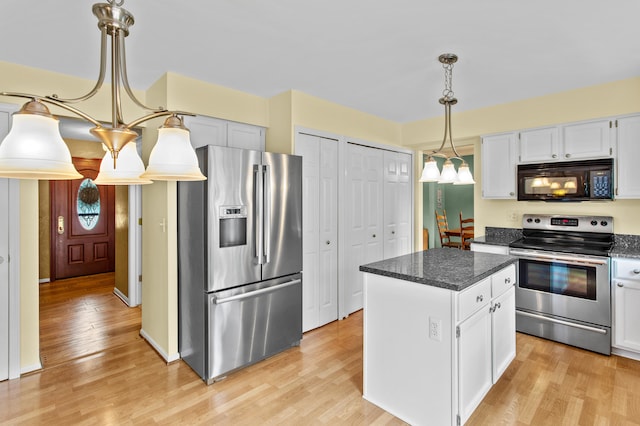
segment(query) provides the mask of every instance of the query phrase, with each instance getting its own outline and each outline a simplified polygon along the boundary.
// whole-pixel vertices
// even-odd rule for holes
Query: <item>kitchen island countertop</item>
[[[513,256],[484,253],[460,250],[455,248],[436,248],[428,250],[417,252],[360,266],[360,271],[442,288],[455,291],[461,291],[513,263],[517,262],[518,258]]]

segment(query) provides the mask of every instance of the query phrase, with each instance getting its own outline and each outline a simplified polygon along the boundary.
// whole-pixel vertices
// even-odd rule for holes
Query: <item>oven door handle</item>
[[[582,324],[566,321],[541,315],[527,312],[519,310],[516,310],[516,314],[546,321],[558,324],[572,327],[582,329],[584,330],[601,334],[608,334],[606,329],[587,326]]]
[[[577,258],[575,257],[541,253],[539,252],[533,253],[525,251],[513,250],[508,254],[525,258],[532,260],[556,260],[572,264],[581,265],[605,265],[608,263],[608,259]]]

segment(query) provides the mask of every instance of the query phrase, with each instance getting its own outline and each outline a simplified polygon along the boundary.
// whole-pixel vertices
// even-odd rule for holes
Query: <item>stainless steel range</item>
[[[613,218],[608,216],[570,216],[525,214],[523,218],[523,238],[510,244],[510,254],[519,257],[518,280],[516,291],[516,330],[571,345],[609,355],[611,350],[611,303],[608,253],[612,249],[614,240],[613,227]]]

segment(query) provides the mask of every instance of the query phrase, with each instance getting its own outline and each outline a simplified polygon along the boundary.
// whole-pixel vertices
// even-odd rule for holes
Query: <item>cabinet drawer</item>
[[[612,274],[614,278],[636,280],[640,280],[640,259],[636,260],[618,259],[614,259],[613,264],[613,274]]]
[[[458,321],[462,321],[484,306],[489,304],[491,297],[491,276],[470,287],[459,294],[458,315]]]
[[[492,299],[502,294],[509,288],[515,284],[516,280],[516,269],[514,263],[506,268],[496,273],[491,277],[492,283],[492,290],[491,288]]]

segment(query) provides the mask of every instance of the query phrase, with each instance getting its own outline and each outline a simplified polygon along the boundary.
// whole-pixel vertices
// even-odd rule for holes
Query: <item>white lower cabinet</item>
[[[456,330],[458,354],[458,411],[462,424],[468,419],[490,389],[497,381],[515,357],[515,266],[512,265],[459,294],[459,306],[464,307],[466,301],[475,302],[475,312],[469,316],[460,315]],[[462,314],[466,309],[458,309]]]
[[[363,390],[364,398],[412,425],[456,425],[465,423],[515,357],[515,295],[516,267],[512,264],[460,292],[410,282],[373,274],[364,274],[365,283]]]
[[[613,324],[613,353],[640,359],[640,305],[640,259],[626,259],[614,258],[612,262]]]

